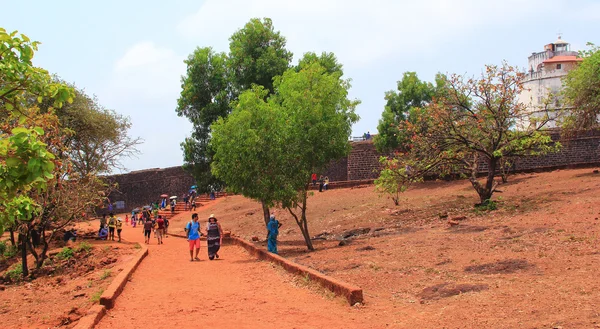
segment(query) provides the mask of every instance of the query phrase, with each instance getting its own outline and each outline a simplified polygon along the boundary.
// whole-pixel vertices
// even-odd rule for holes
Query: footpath
[[[338,298],[329,298],[322,294],[294,284],[288,274],[266,262],[256,260],[240,247],[226,244],[219,253],[221,259],[208,261],[205,241],[200,251],[200,261],[190,262],[187,240],[171,236],[164,239],[164,244],[158,246],[155,237],[151,241],[148,255],[133,274],[122,293],[116,300],[115,307],[108,311],[96,328],[207,328],[213,326],[221,328],[368,328],[372,327],[361,313],[361,309],[348,306],[345,300]],[[144,244],[141,226],[134,228],[128,226],[123,228],[123,239]]]

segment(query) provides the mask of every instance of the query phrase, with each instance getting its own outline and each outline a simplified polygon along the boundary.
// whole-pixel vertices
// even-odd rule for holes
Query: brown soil
[[[92,247],[89,251],[77,249],[82,244],[76,243],[72,246],[75,251],[74,256],[66,260],[56,256],[60,249],[52,251],[46,265],[37,274],[37,278],[31,281],[7,284],[3,286],[5,290],[0,292],[0,323],[2,328],[71,328],[87,311],[97,300],[102,291],[109,285],[111,281],[122,269],[122,265],[129,261],[137,250],[132,244],[117,244],[98,241],[85,241]]]
[[[372,328],[392,327],[407,328],[531,328],[587,328],[600,327],[600,283],[597,279],[600,263],[599,235],[600,231],[600,174],[592,174],[592,169],[578,169],[511,176],[494,198],[498,203],[498,210],[488,212],[477,210],[472,206],[479,201],[468,181],[427,182],[410,189],[399,207],[394,207],[392,201],[377,194],[372,186],[316,192],[309,199],[308,208],[309,228],[315,239],[316,252],[307,252],[297,225],[287,211],[277,209],[276,214],[282,224],[279,247],[281,255],[364,289],[365,305],[360,308],[361,318],[366,320]],[[213,212],[225,228],[248,240],[254,235],[260,238],[259,246],[265,246],[265,231],[260,204],[239,196],[231,196],[216,204],[199,209],[200,218],[206,218]],[[172,221],[172,231],[181,231],[190,213]],[[329,326],[363,328],[362,324],[341,320]],[[304,317],[295,317],[300,328]],[[448,219],[456,219],[454,227],[448,224]],[[343,235],[351,235],[341,242]]]

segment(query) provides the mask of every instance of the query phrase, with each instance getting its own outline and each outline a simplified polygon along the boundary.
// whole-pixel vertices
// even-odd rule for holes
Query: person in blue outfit
[[[271,214],[269,223],[267,224],[268,236],[268,251],[276,254],[278,253],[277,248],[277,237],[279,232],[279,228],[280,228],[282,224],[277,221],[274,214]]]

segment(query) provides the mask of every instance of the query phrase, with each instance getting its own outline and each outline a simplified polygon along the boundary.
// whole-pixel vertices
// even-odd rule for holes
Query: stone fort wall
[[[124,211],[129,211],[134,208],[159,199],[160,194],[181,195],[188,191],[189,187],[195,184],[193,177],[181,167],[157,168],[131,172],[126,174],[107,176],[108,180],[119,184],[119,191],[112,193],[109,197],[112,202],[124,201]],[[561,141],[563,147],[560,152],[543,156],[533,156],[517,158],[511,171],[520,172],[584,166],[600,165],[600,130],[583,132],[571,139]],[[319,175],[328,176],[331,182],[367,180],[377,178],[380,169],[379,158],[382,154],[377,152],[371,140],[367,141],[352,142],[352,149],[347,157],[331,163],[323,173],[316,173]],[[554,141],[560,141],[560,134],[559,130],[553,130],[550,135]],[[486,171],[486,165],[481,163],[480,168],[482,172]]]

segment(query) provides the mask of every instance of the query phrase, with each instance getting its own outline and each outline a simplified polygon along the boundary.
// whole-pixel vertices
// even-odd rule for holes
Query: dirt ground
[[[280,236],[281,255],[335,277],[364,288],[365,304],[359,307],[362,319],[369,320],[367,327],[434,328],[600,328],[600,283],[597,279],[600,268],[599,234],[600,230],[600,174],[594,174],[590,168],[511,176],[494,197],[499,209],[490,212],[475,210],[473,205],[479,201],[468,181],[425,182],[404,193],[401,205],[397,207],[388,199],[377,194],[372,186],[316,192],[308,201],[309,227],[317,251],[308,253],[296,224],[285,210],[276,210],[277,217],[283,224]],[[239,196],[232,196],[199,210],[200,218],[205,219],[213,212],[225,228],[247,239],[254,236],[264,239],[265,233],[260,204]],[[184,214],[172,220],[171,230],[180,232],[191,214]],[[333,327],[362,327],[350,321]],[[449,218],[459,225],[448,225]]]
[[[102,292],[122,269],[123,264],[127,263],[138,250],[133,244],[123,243],[119,244],[102,241],[84,240],[84,246],[79,241],[71,246],[74,251],[74,255],[67,259],[60,259],[55,253],[61,249],[50,252],[51,257],[43,268],[47,275],[42,275],[30,282],[15,283],[3,285],[5,291],[0,291],[0,328],[70,328],[74,326],[78,319],[84,315],[93,304],[97,303]]]

